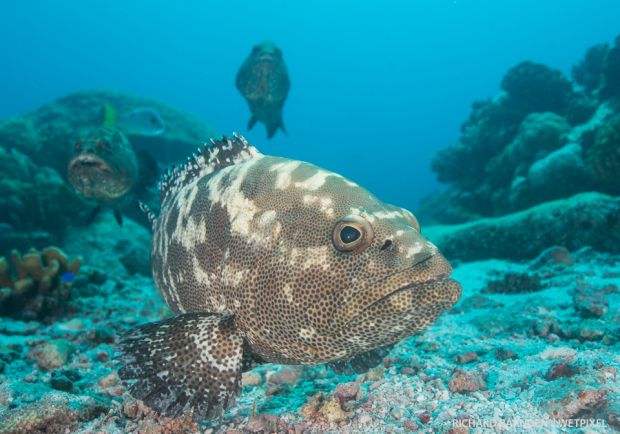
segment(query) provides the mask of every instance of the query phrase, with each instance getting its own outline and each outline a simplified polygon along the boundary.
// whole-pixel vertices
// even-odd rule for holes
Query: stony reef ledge
[[[572,251],[589,245],[597,250],[620,254],[620,198],[598,193],[590,192],[578,194],[569,198],[549,202],[518,212],[494,218],[486,218],[462,224],[429,226],[423,229],[424,235],[435,243],[448,258],[466,261],[473,261],[493,258],[517,260],[531,259],[550,246],[561,245]]]

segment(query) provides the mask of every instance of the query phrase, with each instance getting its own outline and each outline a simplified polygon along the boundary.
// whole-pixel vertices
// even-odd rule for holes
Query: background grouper
[[[189,160],[186,165],[170,172],[161,183],[161,215],[156,218],[149,212],[154,231],[151,256],[153,274],[162,297],[177,316],[168,320],[138,327],[123,339],[124,366],[118,371],[122,379],[135,379],[130,392],[164,415],[175,416],[185,412],[195,418],[216,417],[233,404],[240,391],[240,374],[258,363],[311,364],[330,363],[338,369],[353,369],[358,373],[381,360],[381,349],[422,330],[457,301],[462,290],[457,282],[449,278],[452,268],[436,248],[421,235],[417,220],[409,211],[384,203],[358,185],[334,173],[303,162],[262,155],[242,137],[235,135],[233,139],[222,139]]]

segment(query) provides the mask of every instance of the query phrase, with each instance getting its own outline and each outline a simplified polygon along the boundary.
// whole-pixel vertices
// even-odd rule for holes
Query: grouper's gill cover
[[[153,274],[161,295],[177,316],[169,320],[139,327],[123,339],[124,365],[118,373],[124,379],[135,379],[131,393],[165,415],[191,414],[196,418],[215,417],[232,404],[240,391],[240,373],[263,361],[292,364],[329,363],[336,367],[353,366],[358,371],[379,361],[386,347],[425,328],[460,298],[460,285],[450,278],[451,267],[435,247],[421,235],[417,220],[409,211],[384,203],[358,185],[334,173],[303,162],[262,155],[243,138],[237,135],[214,142],[182,166],[170,172],[161,183],[161,213],[157,218],[150,213],[153,229],[151,258]]]

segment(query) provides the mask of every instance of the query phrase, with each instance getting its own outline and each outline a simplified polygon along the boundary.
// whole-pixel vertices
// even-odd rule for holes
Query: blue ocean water
[[[434,0],[373,2],[347,1],[289,2],[270,0],[258,3],[246,1],[208,2],[192,0],[182,2],[109,0],[92,2],[35,0],[28,2],[6,1],[0,16],[2,55],[0,118],[33,109],[45,102],[79,89],[110,89],[156,98],[193,113],[222,133],[244,132],[263,152],[305,160],[336,171],[359,182],[385,200],[415,210],[420,199],[438,186],[429,168],[432,155],[456,141],[460,125],[469,112],[472,101],[496,95],[504,71],[522,60],[534,60],[568,72],[584,51],[596,43],[612,41],[618,31],[619,3],[613,0],[585,1],[550,1]],[[234,86],[236,71],[254,44],[269,38],[282,47],[293,85],[283,113],[289,134],[267,142],[261,125],[249,133],[245,129],[250,112]]]
[[[543,0],[278,1],[6,0],[0,6],[0,433],[251,433],[573,432],[575,427],[602,434],[620,428],[620,0]],[[282,112],[286,130],[269,139],[261,122],[249,131],[250,108],[235,85],[236,74],[256,43],[271,40],[282,50],[292,84]],[[183,159],[210,135],[240,133],[265,154],[306,161],[351,178],[384,201],[412,210],[423,227],[409,214],[374,201],[352,184],[294,162],[273,165],[265,158],[208,173],[199,189],[188,183],[205,162],[198,156],[161,183],[169,201],[162,207],[155,182],[166,166]],[[225,165],[243,141],[216,142],[202,153]],[[252,179],[256,165],[274,178]],[[215,185],[205,201],[201,188]],[[219,345],[227,332],[231,345]]]

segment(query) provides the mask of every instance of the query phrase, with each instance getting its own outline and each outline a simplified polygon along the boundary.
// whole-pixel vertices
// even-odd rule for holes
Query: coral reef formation
[[[120,114],[127,113],[136,108],[149,107],[156,109],[165,123],[166,127],[162,135],[144,136],[137,133],[127,132],[128,137],[133,146],[138,149],[148,149],[156,160],[164,164],[170,164],[184,159],[196,149],[197,145],[215,135],[215,132],[190,114],[180,112],[169,106],[154,100],[105,91],[87,91],[74,93],[42,106],[32,112],[0,122],[0,144],[8,148],[14,148],[31,156],[36,163],[52,167],[64,174],[73,145],[80,137],[103,124],[104,120],[104,106],[108,105]]]
[[[620,194],[620,112],[607,121],[596,133],[593,143],[586,147],[584,154],[585,166],[590,176],[597,181],[603,191],[613,194]]]
[[[440,181],[449,184],[447,189],[424,200],[420,213],[423,219],[445,224],[466,222],[484,217],[500,216],[551,200],[564,198],[586,191],[597,191],[617,195],[619,190],[620,156],[619,124],[620,96],[620,38],[613,47],[603,44],[591,48],[580,63],[573,68],[571,81],[560,72],[541,64],[528,61],[520,63],[507,72],[501,83],[502,92],[494,99],[473,104],[470,116],[463,124],[458,141],[452,146],[439,152],[434,159],[432,167]]]
[[[144,227],[129,219],[124,222],[122,227],[118,227],[112,214],[107,213],[88,226],[76,226],[68,229],[64,242],[64,249],[72,255],[81,255],[87,264],[96,264],[110,273],[117,276],[131,275],[136,273],[151,276],[149,251],[151,236],[150,231]]]
[[[545,65],[529,61],[525,61],[515,66],[508,71],[501,82],[501,88],[507,92],[508,98],[507,104],[514,107],[520,112],[525,113],[544,112],[549,111],[561,114],[565,111],[572,92],[571,82],[558,70],[551,69]]]
[[[532,259],[547,248],[554,245],[562,245],[572,250],[585,246],[592,246],[602,251],[620,253],[620,197],[613,197],[598,193],[583,193],[569,198],[541,204],[526,210],[500,217],[482,219],[462,224],[427,226],[424,230],[425,235],[450,259],[469,261],[493,258],[503,258],[515,260]]]
[[[14,149],[9,151],[0,145],[0,223],[4,226],[0,232],[0,253],[5,252],[14,247],[27,248],[33,245],[41,248],[44,244],[59,243],[66,228],[76,220],[81,219],[85,209],[84,202],[80,199],[53,168],[36,165],[29,157]],[[38,243],[30,243],[34,239],[39,239]]]
[[[49,247],[39,251],[32,249],[22,256],[16,249],[12,251],[10,257],[14,272],[13,273],[6,258],[0,256],[0,314],[21,319],[38,319],[55,314],[62,306],[64,301],[68,299],[74,278],[80,271],[81,262],[79,258],[69,262],[67,255],[55,247]]]

